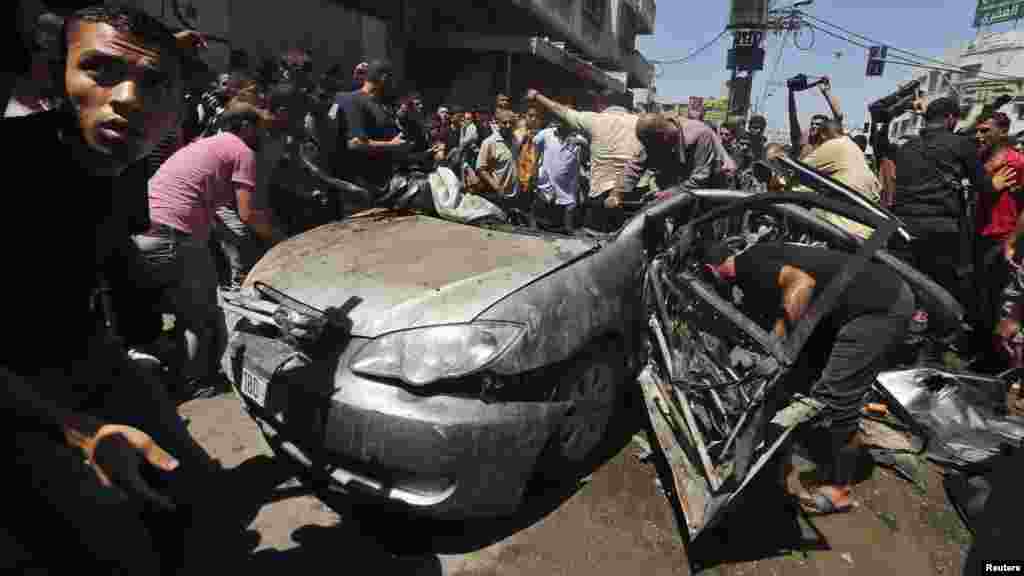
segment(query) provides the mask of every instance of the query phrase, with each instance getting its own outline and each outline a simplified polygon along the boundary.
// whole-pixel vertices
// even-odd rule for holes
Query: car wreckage
[[[627,387],[639,382],[656,440],[672,471],[674,495],[691,539],[713,525],[771,457],[795,425],[814,414],[814,404],[786,393],[785,381],[807,340],[858,269],[870,258],[892,267],[907,281],[929,314],[928,337],[940,338],[960,329],[963,313],[956,301],[931,280],[881,248],[892,233],[905,233],[894,216],[867,203],[853,191],[799,163],[781,159],[779,166],[819,193],[758,194],[724,190],[682,190],[663,201],[643,206],[617,233],[605,236],[546,233],[502,224],[465,224],[414,213],[375,210],[312,230],[272,248],[247,276],[243,295],[226,305],[232,337],[223,364],[241,401],[277,452],[301,463],[331,486],[397,503],[427,516],[453,518],[499,516],[515,511],[536,468],[554,461],[579,463],[596,453]],[[739,295],[720,292],[701,263],[703,239],[713,236],[740,244],[771,241],[814,243],[855,254],[846,270],[813,301],[812,308],[786,341],[778,339],[745,315]],[[875,234],[864,242],[811,212],[824,209],[872,226]]]

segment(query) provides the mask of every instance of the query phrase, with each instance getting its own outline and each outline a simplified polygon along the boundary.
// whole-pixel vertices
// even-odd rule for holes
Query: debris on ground
[[[852,565],[854,563],[853,560],[852,555],[849,553],[841,553],[841,558],[847,562]]]

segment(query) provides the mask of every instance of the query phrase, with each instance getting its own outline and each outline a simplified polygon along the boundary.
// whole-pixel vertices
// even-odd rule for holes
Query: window
[[[927,90],[931,93],[936,91],[939,78],[939,74],[938,71],[932,71],[928,76],[928,86]]]
[[[604,23],[605,13],[607,8],[608,0],[583,0],[582,9],[584,14],[595,24],[599,26]]]
[[[1018,120],[1024,120],[1024,104],[1018,103],[1014,105],[1016,115]]]

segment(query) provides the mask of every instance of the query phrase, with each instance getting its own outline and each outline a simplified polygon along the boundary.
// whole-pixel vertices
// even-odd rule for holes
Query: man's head
[[[736,125],[730,122],[727,122],[722,124],[719,130],[719,134],[724,144],[731,144],[736,139],[737,133]]]
[[[811,143],[816,143],[820,141],[820,137],[819,133],[822,127],[830,119],[826,116],[821,114],[816,114],[811,117],[808,135]]]
[[[183,59],[173,35],[163,24],[136,8],[118,4],[108,4],[82,9],[66,19],[63,31],[61,81],[69,104],[77,119],[82,139],[96,169],[119,171],[148,154],[165,134],[177,124],[183,110]]]
[[[356,86],[361,86],[366,80],[369,67],[369,62],[361,62],[354,68],[353,73],[353,81]]]
[[[509,96],[505,94],[499,93],[496,97],[496,103],[495,110],[511,110],[511,100]]]
[[[225,131],[233,133],[245,142],[252,150],[259,150],[262,137],[266,132],[268,127],[277,120],[267,111],[247,102],[234,101],[229,105],[221,117],[221,125]]]
[[[445,107],[440,107],[437,111],[437,115],[439,119],[442,123],[447,123],[449,120],[449,109]]]
[[[411,108],[418,114],[422,115],[424,111],[424,104],[423,99],[421,94],[417,92],[412,92],[408,97]]]
[[[297,123],[303,121],[299,109],[300,95],[295,85],[288,83],[279,83],[271,87],[267,95],[267,108],[273,117],[272,130],[276,132],[297,128]]]
[[[862,152],[866,151],[867,146],[868,142],[867,136],[863,134],[858,134],[853,137],[853,140],[861,150]]]
[[[653,151],[669,147],[674,148],[678,143],[679,127],[667,117],[662,114],[643,114],[638,120],[636,126],[636,136],[645,147],[650,155]]]
[[[954,99],[947,97],[940,97],[929,103],[925,111],[925,120],[928,125],[933,126],[941,125],[945,130],[952,131],[960,119],[960,109],[958,104]]]
[[[991,112],[983,115],[979,118],[976,130],[976,137],[979,155],[985,158],[1008,144],[1011,121],[1006,114],[999,112]]]
[[[387,60],[376,60],[371,62],[368,68],[365,83],[367,85],[381,97],[387,97],[393,92],[395,87],[394,70],[392,63]]]
[[[495,121],[503,138],[510,138],[515,128],[516,122],[516,117],[510,110],[498,110],[495,115]]]
[[[460,127],[464,118],[464,109],[460,106],[456,105],[451,108],[450,113],[450,120],[453,127]]]
[[[764,116],[754,115],[748,123],[748,132],[754,135],[759,136],[763,134],[767,126],[767,122]]]
[[[544,122],[544,113],[538,105],[534,104],[530,104],[527,109],[526,114],[527,129],[531,131],[537,131],[543,128]]]
[[[825,119],[819,126],[816,133],[818,144],[823,143],[839,137],[843,136],[843,130],[842,126],[838,121],[831,119]]]

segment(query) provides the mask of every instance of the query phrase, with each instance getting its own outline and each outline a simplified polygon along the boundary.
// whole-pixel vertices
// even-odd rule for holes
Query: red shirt
[[[980,233],[987,238],[1001,241],[1007,239],[1015,229],[1022,204],[1022,198],[1018,197],[1021,191],[1008,189],[1001,192],[994,191],[991,187],[986,187],[979,196],[978,201],[979,220],[987,223]],[[1012,148],[1006,147],[985,163],[985,174],[990,178],[1004,166],[1009,165],[1017,171],[1017,186],[1024,186],[1024,155]]]

